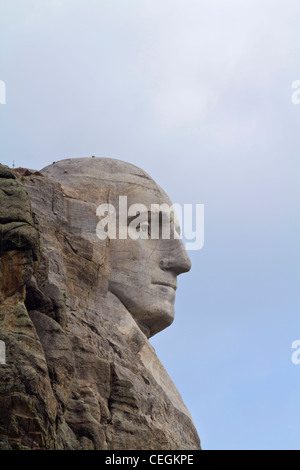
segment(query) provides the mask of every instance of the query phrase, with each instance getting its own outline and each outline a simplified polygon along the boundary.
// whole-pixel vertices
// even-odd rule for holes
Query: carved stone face
[[[84,242],[88,239],[93,248],[93,263],[101,265],[107,263],[103,268],[108,286],[108,291],[115,295],[131,314],[145,334],[149,337],[169,326],[174,318],[174,306],[178,275],[190,270],[191,264],[181,239],[162,239],[142,239],[134,240],[130,238],[122,239],[99,240],[96,235],[96,227],[98,220],[96,216],[96,209],[99,204],[111,203],[116,207],[119,196],[127,196],[127,208],[135,204],[143,204],[150,213],[152,204],[163,204],[172,205],[168,197],[147,173],[131,164],[117,160],[102,158],[80,158],[63,160],[45,168],[42,173],[60,183],[63,189],[69,227],[72,227],[74,237],[79,237],[76,243],[79,257],[82,250],[87,249]],[[173,229],[177,228],[173,220]],[[71,234],[65,234],[69,240]],[[126,226],[128,222],[126,214]]]
[[[109,290],[117,296],[134,318],[146,335],[150,337],[170,325],[174,319],[174,310],[175,294],[177,287],[177,276],[190,270],[191,264],[181,239],[173,239],[172,230],[178,230],[176,222],[171,216],[171,239],[151,239],[151,232],[148,239],[133,240],[128,237],[124,240],[116,239],[110,241],[110,259],[111,269],[109,283]],[[135,190],[131,188],[128,198],[128,206],[138,203],[146,206],[149,212],[152,204],[161,204],[165,203],[171,206],[169,198],[158,188],[154,191],[150,189],[136,186]]]

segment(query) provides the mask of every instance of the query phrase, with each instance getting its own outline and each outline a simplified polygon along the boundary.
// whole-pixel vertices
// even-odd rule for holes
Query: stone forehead
[[[85,185],[88,181],[91,185],[102,183],[105,185],[135,185],[148,189],[161,192],[162,196],[166,194],[145,171],[132,164],[120,160],[109,158],[101,158],[92,157],[90,158],[72,158],[59,161],[52,164],[42,169],[41,173],[46,176],[65,186],[77,185]]]

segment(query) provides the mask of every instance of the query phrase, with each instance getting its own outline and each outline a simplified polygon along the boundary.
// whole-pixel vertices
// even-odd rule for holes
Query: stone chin
[[[153,336],[169,326],[173,323],[175,316],[174,302],[175,298],[175,291],[169,300],[165,298],[152,298],[152,302],[144,302],[143,304],[139,303],[131,296],[119,286],[115,283],[111,282],[109,286],[109,291],[119,300],[134,319],[139,327],[148,338]],[[171,290],[171,288],[163,288],[166,290]]]
[[[175,316],[174,306],[171,306],[167,309],[163,309],[163,306],[158,306],[157,308],[153,308],[146,313],[151,317],[151,321],[147,323],[147,319],[139,320],[139,315],[135,315],[135,312],[130,312],[135,319],[137,323],[146,336],[149,338],[153,336],[168,327],[173,323]]]

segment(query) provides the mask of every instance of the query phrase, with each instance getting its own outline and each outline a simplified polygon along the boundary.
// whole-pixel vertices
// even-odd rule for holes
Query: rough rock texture
[[[132,245],[125,239],[120,246],[110,240],[100,241],[96,235],[96,207],[119,193],[134,194],[134,188],[139,187],[144,200],[149,191],[161,200],[163,193],[143,171],[122,162],[99,159],[72,159],[60,162],[39,172],[23,169],[12,171],[0,164],[0,288],[0,339],[6,345],[6,364],[0,364],[0,449],[200,449],[200,442],[190,415],[173,383],[157,357],[148,338],[172,322],[176,276],[190,268],[188,259],[179,244],[174,247],[165,242],[157,251],[149,243],[146,254],[142,245]],[[136,298],[131,282],[135,283],[138,291]],[[139,282],[146,285],[142,293]],[[145,273],[150,266],[150,277]],[[150,296],[153,308],[150,312]],[[151,278],[149,286],[144,283]],[[128,287],[130,295],[125,295]]]

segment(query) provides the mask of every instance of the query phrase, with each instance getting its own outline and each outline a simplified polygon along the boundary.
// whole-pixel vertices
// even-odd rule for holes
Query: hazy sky
[[[299,397],[300,367],[292,363],[292,342],[300,337],[299,294],[299,190],[300,106],[292,103],[292,83],[300,78],[300,3],[292,0],[76,0],[0,0],[0,79],[6,83],[6,104],[0,104],[1,143],[0,161],[5,164],[39,169],[59,159],[96,155],[116,158],[133,163],[147,171],[165,190],[174,202],[205,204],[205,244],[202,250],[189,252],[193,267],[191,271],[179,278],[176,305],[176,319],[173,325],[152,340],[158,355],[181,393],[192,415],[204,449],[300,449],[299,433],[300,411]]]

